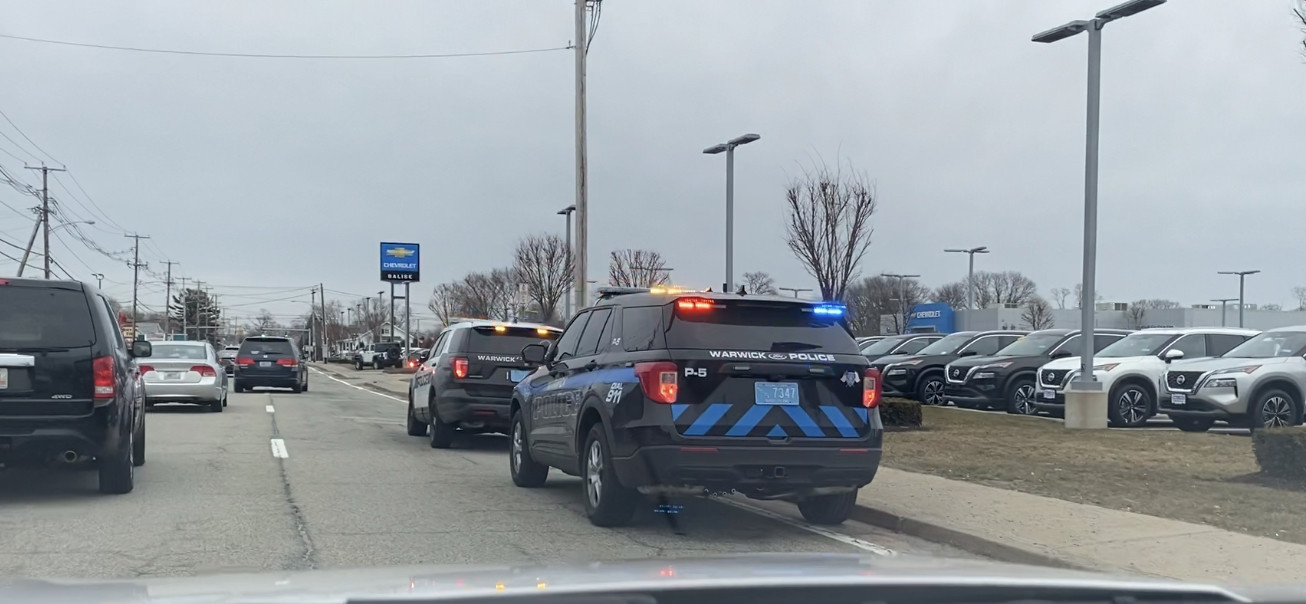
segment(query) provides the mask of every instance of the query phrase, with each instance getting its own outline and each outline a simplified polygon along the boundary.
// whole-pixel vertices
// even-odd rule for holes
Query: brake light
[[[282,359],[277,359],[276,364],[280,366],[294,368],[298,366],[297,360],[290,358],[280,358]]]
[[[461,379],[467,377],[468,373],[468,359],[459,357],[453,359],[452,363],[454,376]]]
[[[874,368],[869,368],[865,370],[863,382],[863,406],[869,409],[877,407],[880,401],[882,391],[880,379],[881,375],[879,370]]]
[[[714,304],[710,300],[703,298],[696,298],[686,297],[677,300],[677,308],[681,310],[707,310],[713,308]]]
[[[116,364],[114,358],[110,356],[103,356],[94,359],[92,367],[93,371],[93,398],[98,399],[109,399],[114,398],[116,391],[116,381],[115,374]]]
[[[636,364],[634,369],[638,377],[645,396],[654,402],[668,404],[676,402],[678,393],[678,368],[676,364],[671,362],[646,362]]]
[[[216,377],[216,372],[213,368],[206,365],[195,365],[190,368],[190,371],[198,373],[202,377]]]
[[[150,365],[139,365],[139,370],[141,374],[149,373],[155,371],[154,367]]]
[[[236,364],[240,366],[252,366],[256,363],[253,358],[245,357],[237,357],[235,360]]]

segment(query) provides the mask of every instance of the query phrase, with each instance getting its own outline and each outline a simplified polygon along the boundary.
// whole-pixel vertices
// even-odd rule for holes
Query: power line
[[[10,125],[16,131],[34,147],[53,162],[62,165],[62,163],[47,152],[37,144],[20,129],[1,109],[0,114]]]
[[[133,47],[44,39],[4,34],[0,34],[0,38],[68,46],[147,53],[237,58],[309,59],[335,59],[358,60],[393,59],[428,59],[512,55],[559,51],[573,49],[571,45],[557,47],[496,51],[422,54],[358,55],[326,55],[214,52]]]

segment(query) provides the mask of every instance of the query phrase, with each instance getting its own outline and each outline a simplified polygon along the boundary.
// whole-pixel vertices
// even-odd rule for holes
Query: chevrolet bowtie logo
[[[385,254],[399,259],[403,259],[416,254],[416,251],[406,248],[398,247],[400,248],[393,248],[386,250]]]

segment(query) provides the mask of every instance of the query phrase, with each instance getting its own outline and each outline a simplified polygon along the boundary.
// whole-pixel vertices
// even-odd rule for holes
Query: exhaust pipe
[[[66,463],[72,463],[77,462],[80,456],[76,451],[72,450],[67,450],[60,455],[61,460]]]

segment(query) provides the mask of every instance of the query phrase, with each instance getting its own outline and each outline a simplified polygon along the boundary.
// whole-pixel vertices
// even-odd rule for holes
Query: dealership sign
[[[380,264],[381,280],[391,282],[416,282],[420,280],[420,245],[413,243],[404,243],[382,242],[380,246]]]

